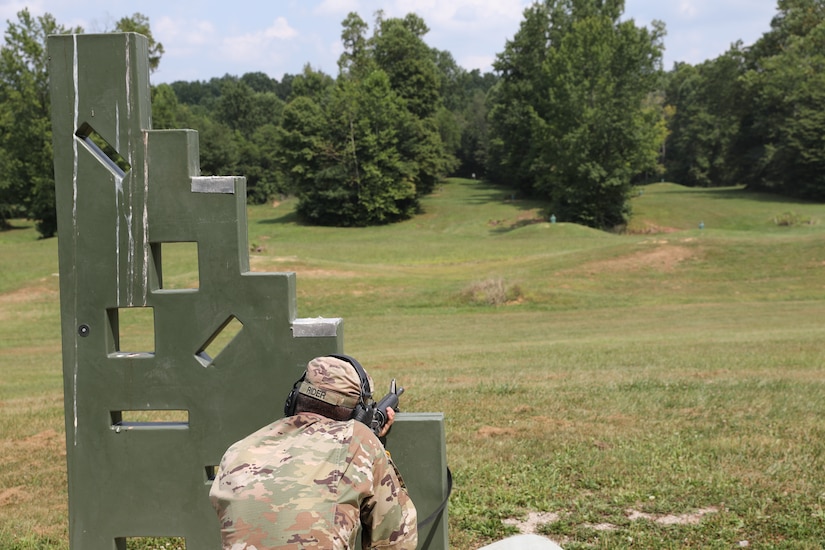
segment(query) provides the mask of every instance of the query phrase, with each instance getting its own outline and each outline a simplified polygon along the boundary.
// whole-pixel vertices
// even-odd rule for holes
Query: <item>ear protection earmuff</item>
[[[361,364],[354,358],[350,356],[341,354],[330,354],[329,356],[342,360],[352,365],[359,377],[360,383],[360,396],[358,402],[354,408],[350,418],[357,420],[365,424],[370,425],[374,414],[374,404],[372,401],[372,393],[367,375]],[[304,382],[307,373],[304,373],[295,383],[285,402],[284,411],[284,416],[291,416],[295,414],[295,410],[297,403],[297,395],[299,395],[301,386]]]

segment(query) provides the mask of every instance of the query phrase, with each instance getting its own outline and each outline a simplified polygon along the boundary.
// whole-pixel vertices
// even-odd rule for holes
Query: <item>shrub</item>
[[[507,286],[505,282],[502,278],[491,278],[485,280],[472,283],[461,292],[459,300],[463,303],[477,305],[499,306],[519,301],[522,297],[522,289],[517,285],[513,285]]]
[[[793,212],[785,212],[780,215],[774,217],[774,223],[778,226],[787,226],[787,227],[799,225],[813,225],[814,223],[812,218],[799,215]]]

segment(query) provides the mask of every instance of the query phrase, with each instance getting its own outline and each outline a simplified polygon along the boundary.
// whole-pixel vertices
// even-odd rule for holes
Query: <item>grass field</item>
[[[401,403],[406,411],[443,411],[446,415],[448,458],[456,482],[450,505],[450,548],[473,549],[521,530],[545,534],[567,548],[825,548],[825,226],[825,207],[732,189],[689,189],[665,183],[645,187],[633,200],[634,217],[625,234],[605,233],[562,222],[549,224],[542,203],[523,200],[508,190],[469,180],[451,180],[425,201],[423,214],[402,224],[364,229],[316,228],[297,225],[292,201],[249,208],[249,239],[254,270],[297,272],[299,316],[344,317],[346,348],[372,371],[380,388],[394,376],[407,388]],[[0,509],[0,549],[67,548],[67,515],[56,240],[38,240],[32,225],[20,221],[17,229],[0,233]]]

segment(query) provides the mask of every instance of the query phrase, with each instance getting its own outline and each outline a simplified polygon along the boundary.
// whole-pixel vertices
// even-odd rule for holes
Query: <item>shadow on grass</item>
[[[503,234],[532,225],[549,222],[549,202],[528,196],[522,191],[502,185],[485,181],[481,181],[476,184],[480,191],[485,193],[486,199],[477,201],[480,203],[489,203],[495,201],[510,205],[523,212],[534,214],[528,218],[519,217],[516,221],[507,223],[503,221],[499,223],[495,220],[491,222],[493,226],[490,233],[497,234]]]
[[[542,201],[525,196],[525,192],[507,186],[490,182],[486,180],[478,180],[462,184],[470,186],[477,192],[470,196],[468,203],[473,205],[484,204],[488,204],[495,201],[507,204],[511,204],[523,210],[531,210],[538,207],[542,207],[546,206],[546,201]]]
[[[548,202],[526,196],[524,192],[501,184],[497,184],[486,180],[478,180],[467,184],[475,191],[467,202],[472,205],[481,205],[496,202],[510,205],[523,212],[533,212],[537,210],[543,214],[527,218],[521,218],[513,222],[505,220],[492,220],[488,223],[492,224],[491,234],[504,234],[530,225],[547,222],[545,213],[548,207]]]
[[[257,224],[264,225],[280,224],[283,225],[287,224],[302,225],[306,225],[301,221],[299,217],[295,211],[291,211],[281,216],[273,218],[260,220],[256,222]]]
[[[521,219],[508,225],[495,225],[493,229],[491,229],[491,233],[496,234],[504,234],[527,226],[542,223],[546,223],[549,221],[542,217],[536,217],[528,219]]]
[[[483,205],[498,202],[511,205],[522,211],[532,211],[536,209],[544,209],[548,206],[546,202],[526,197],[524,193],[513,188],[483,180],[459,180],[440,184],[443,185],[464,185],[473,190],[465,202],[469,205],[474,206]],[[283,225],[292,224],[300,226],[309,226],[313,225],[305,222],[293,210],[281,216],[260,220],[254,223],[262,225]],[[547,221],[543,219],[535,218],[521,220],[505,226],[498,227],[493,231],[500,233],[514,230],[524,226]],[[426,209],[423,205],[421,209],[414,217],[426,214]],[[433,194],[438,193],[441,186],[437,186]]]
[[[24,224],[22,225],[18,224],[19,220],[10,221],[5,225],[0,225],[0,232],[4,232],[9,231],[9,232],[21,230],[31,229],[34,225],[33,223],[19,222]]]

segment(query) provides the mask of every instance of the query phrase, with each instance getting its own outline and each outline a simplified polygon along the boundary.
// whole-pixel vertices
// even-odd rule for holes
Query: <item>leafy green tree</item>
[[[440,92],[441,88],[440,77],[434,51],[422,40],[429,30],[422,18],[414,14],[409,14],[402,19],[396,18],[386,19],[379,13],[370,46],[370,53],[376,66],[388,76],[391,89],[404,102],[407,112],[412,116],[401,119],[405,124],[398,129],[398,145],[401,158],[414,164],[416,171],[414,180],[418,195],[423,196],[432,192],[439,181],[457,167],[458,161],[442,140],[442,135],[449,136],[453,122],[448,122],[444,116],[439,121],[439,110],[443,108]]]
[[[485,174],[488,161],[489,138],[487,97],[485,92],[480,89],[475,91],[461,112],[461,139],[457,154],[460,164],[458,173],[466,177],[475,176],[480,177]]]
[[[220,96],[222,87],[222,79],[213,78],[209,81],[194,81],[190,82],[180,81],[176,81],[170,84],[176,95],[180,103],[186,105],[199,105],[210,109]]]
[[[777,12],[771,22],[769,31],[763,34],[748,50],[748,56],[753,69],[759,68],[760,60],[767,59],[780,54],[795,39],[807,37],[813,30],[820,26],[825,16],[825,2],[821,0],[777,0]]]
[[[445,153],[455,160],[455,167],[460,166],[460,161],[457,156],[461,143],[463,124],[462,112],[453,112],[442,106],[436,113],[434,117],[436,124],[440,140],[443,145]]]
[[[280,194],[288,194],[289,190],[285,183],[279,160],[280,152],[278,148],[278,125],[271,123],[266,123],[256,128],[249,141],[251,151],[254,151],[254,156],[250,155],[250,159],[244,164],[243,154],[241,161],[241,173],[254,177],[254,185],[248,188],[247,196],[249,201],[254,204],[263,204],[274,196]]]
[[[188,106],[183,106],[178,115],[181,127],[192,129],[198,131],[200,170],[202,175],[219,175],[238,174],[238,167],[241,157],[239,142],[233,130],[224,124],[214,119],[208,112],[201,108],[192,108]]]
[[[299,198],[297,212],[306,221],[318,225],[361,226],[388,223],[407,218],[416,211],[418,203],[410,166],[401,160],[397,146],[397,128],[399,120],[409,116],[400,100],[391,89],[387,75],[381,71],[373,71],[364,80],[343,78],[318,103],[313,97],[301,96],[288,103],[284,111],[278,143],[283,156],[283,168],[289,182]]]
[[[121,18],[116,24],[113,32],[133,32],[141,34],[147,37],[148,44],[149,64],[150,71],[154,72],[158,67],[162,56],[165,52],[163,45],[155,40],[151,31],[150,22],[148,17],[141,13],[136,12],[131,16]]]
[[[327,97],[335,82],[333,78],[320,71],[315,71],[307,64],[300,75],[296,75],[291,83],[290,100],[299,97],[308,97],[320,102]]]
[[[729,165],[738,179],[752,188],[766,190],[797,197],[818,200],[825,199],[825,85],[825,0],[779,0],[777,14],[772,21],[770,29],[750,48],[746,57],[747,70],[741,79],[740,108],[740,131],[731,150]]]
[[[635,175],[654,169],[664,135],[660,112],[651,105],[649,98],[659,82],[664,27],[657,22],[652,30],[637,27],[632,20],[621,21],[624,0],[547,0],[525,11],[525,20],[513,41],[507,43],[495,66],[501,74],[501,85],[493,94],[491,149],[498,179],[514,175],[516,185],[550,199],[557,218],[602,228],[624,224],[628,213],[628,195]]]
[[[338,166],[344,178],[342,188],[348,191],[344,209],[352,213],[345,219],[334,225],[372,225],[389,223],[409,218],[418,208],[417,194],[410,165],[403,162],[398,146],[398,121],[410,116],[405,112],[403,103],[391,88],[388,76],[382,71],[374,71],[363,80],[340,79],[329,110],[334,122],[330,125],[339,154]],[[340,205],[330,204],[333,216]]]
[[[306,65],[303,72],[290,80],[290,95],[283,109],[278,127],[274,135],[273,157],[278,168],[278,192],[299,194],[305,189],[314,185],[319,179],[319,174],[325,165],[327,154],[333,149],[329,143],[328,124],[323,105],[327,106],[335,84],[331,77]]]
[[[439,75],[440,88],[439,93],[441,100],[441,104],[452,112],[459,112],[467,99],[466,89],[464,87],[464,75],[468,72],[459,66],[450,52],[433,49],[432,52]]]
[[[0,174],[0,226],[5,226],[9,217],[23,215],[35,220],[38,232],[44,237],[54,236],[56,224],[49,93],[48,86],[46,41],[47,35],[82,32],[81,28],[69,29],[58,24],[50,13],[34,18],[26,8],[17,13],[17,22],[9,21],[0,55],[0,166],[4,170]]]
[[[155,129],[175,129],[180,128],[179,115],[181,108],[176,95],[172,87],[168,84],[160,84],[151,88],[152,118],[152,127]]]
[[[475,174],[479,176],[485,173],[487,141],[487,115],[486,94],[497,80],[494,74],[488,73],[482,76],[478,69],[468,71],[459,66],[449,52],[433,50],[440,75],[441,87],[440,93],[443,105],[437,114],[439,130],[447,151],[452,156],[456,157],[458,164],[454,173],[467,177]]]
[[[256,93],[243,81],[233,80],[224,82],[221,94],[217,101],[215,112],[216,119],[246,137],[251,136],[255,128],[260,125],[262,113],[257,104],[255,98]]]
[[[277,155],[276,130],[281,118],[285,103],[272,92],[263,93],[254,93],[251,98],[253,118],[248,122],[246,132],[236,132],[236,136],[239,141],[240,157],[238,172],[247,176],[247,199],[254,204],[261,204],[267,201],[273,194],[282,192],[282,177],[277,163],[272,161],[273,156]]]
[[[725,186],[736,184],[728,164],[731,148],[739,131],[738,101],[741,97],[739,80],[744,71],[744,59],[741,47],[738,43],[722,56],[695,66],[679,62],[669,75],[666,87],[666,102],[672,109],[672,115],[668,123],[669,134],[666,144],[666,165],[669,179],[690,186]]]
[[[512,40],[507,41],[503,52],[498,54],[494,66],[500,78],[496,86],[490,91],[489,110],[489,160],[486,170],[491,179],[508,184],[527,193],[532,193],[534,188],[533,166],[543,145],[542,138],[546,122],[541,113],[548,87],[544,79],[544,64],[549,52],[548,33],[551,28],[550,12],[546,6],[536,3],[527,8],[524,13],[524,18]]]
[[[353,77],[362,77],[368,74],[375,66],[372,57],[369,53],[369,40],[366,34],[369,28],[368,24],[355,12],[350,12],[341,24],[343,28],[341,38],[344,49],[338,60],[339,73]]]
[[[278,81],[261,72],[250,72],[241,76],[240,81],[250,87],[254,91],[258,93],[276,93],[278,85]]]
[[[296,75],[284,74],[279,82],[276,84],[274,92],[282,101],[286,101],[291,96],[292,88],[292,82]]]
[[[276,131],[285,104],[276,93],[278,82],[262,73],[247,73],[239,78],[228,75],[205,82],[174,82],[171,87],[180,100],[178,108],[182,114],[178,116],[179,124],[198,130],[201,147],[201,171],[205,174],[243,174],[247,181],[247,199],[250,203],[259,204],[266,202],[274,194],[284,192],[284,179],[280,171],[280,164],[272,158],[277,154]],[[153,111],[171,104],[153,100]],[[165,99],[156,92],[157,99]]]
[[[357,226],[389,223],[410,217],[419,207],[419,197],[432,191],[439,179],[455,167],[457,162],[444,141],[457,148],[460,141],[459,128],[453,115],[445,109],[441,100],[439,75],[434,53],[421,39],[428,29],[421,18],[411,14],[403,19],[386,19],[379,13],[372,36],[368,36],[368,25],[354,12],[343,21],[342,40],[345,49],[339,59],[339,75],[332,86],[330,78],[307,67],[291,81],[292,94],[283,114],[278,138],[285,186],[294,190],[299,199],[298,212],[305,220],[315,224]]]
[[[440,104],[440,82],[438,70],[431,50],[422,39],[429,30],[423,20],[415,14],[409,14],[403,19],[379,19],[372,43],[375,62],[389,77],[392,89],[407,103],[407,108],[412,114],[421,119],[434,116]]]
[[[280,153],[278,159],[288,190],[297,193],[303,188],[314,183],[318,177],[324,164],[324,155],[332,149],[327,144],[327,123],[325,114],[319,105],[312,97],[301,95],[288,102],[285,107],[277,135],[277,142]]]

